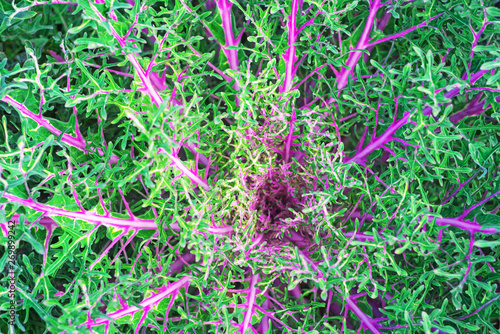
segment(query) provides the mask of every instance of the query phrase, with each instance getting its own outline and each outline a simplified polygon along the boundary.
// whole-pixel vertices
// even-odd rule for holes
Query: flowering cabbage
[[[1,333],[376,333],[498,333],[500,324],[500,109],[500,11],[498,1],[338,0],[243,1],[239,0],[92,0],[0,1],[0,109],[2,113],[0,160],[0,218],[2,254],[0,260]]]

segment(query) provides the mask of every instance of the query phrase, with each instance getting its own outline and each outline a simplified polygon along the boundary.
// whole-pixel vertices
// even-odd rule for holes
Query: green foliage
[[[0,314],[0,333],[122,333],[368,333],[450,333],[499,333],[500,299],[500,151],[499,10],[497,1],[312,1],[302,1],[291,25],[293,1],[188,2],[184,0],[0,1],[0,109],[2,113],[0,160],[0,250],[0,309],[9,309],[8,220],[16,220],[15,237],[16,316],[12,327],[8,312]],[[285,77],[292,73],[292,87],[284,87]],[[295,32],[295,45],[288,45]]]

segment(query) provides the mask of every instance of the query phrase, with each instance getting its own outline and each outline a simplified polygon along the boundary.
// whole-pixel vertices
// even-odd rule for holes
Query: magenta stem
[[[289,16],[288,23],[288,39],[289,47],[283,56],[283,58],[286,64],[286,69],[284,82],[280,89],[280,93],[285,93],[290,91],[293,79],[295,75],[296,68],[295,67],[295,62],[297,61],[296,52],[296,47],[295,45],[298,35],[296,23],[297,23],[297,13],[299,5],[299,0],[292,0],[291,12]]]
[[[47,129],[56,136],[60,136],[62,132],[56,128],[46,119],[41,116],[34,113],[29,110],[22,104],[15,100],[11,96],[7,95],[0,100],[9,104],[21,112],[21,114],[35,121],[39,125]],[[78,137],[76,138],[67,134],[63,134],[60,140],[67,144],[80,150],[86,152],[86,147],[87,145],[83,139],[84,138]],[[95,150],[100,156],[104,156],[104,152],[99,148],[90,147],[91,150]],[[118,161],[120,159],[116,156],[112,154],[110,161],[113,163]]]

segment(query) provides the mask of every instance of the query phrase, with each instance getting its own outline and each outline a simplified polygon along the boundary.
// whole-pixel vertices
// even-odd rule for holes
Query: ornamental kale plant
[[[68,0],[0,0],[0,109],[2,113],[0,159],[0,223],[1,231],[0,280],[1,333],[313,333],[500,333],[500,2],[485,0],[285,0]]]

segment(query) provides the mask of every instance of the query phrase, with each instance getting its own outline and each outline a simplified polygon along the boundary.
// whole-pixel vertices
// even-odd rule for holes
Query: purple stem
[[[160,292],[152,295],[152,296],[143,300],[143,301],[138,304],[145,309],[145,315],[152,306],[158,304],[162,300],[167,297],[171,295],[176,294],[183,288],[187,288],[191,282],[192,278],[188,276],[184,276],[176,282],[165,287],[160,288]],[[132,315],[141,310],[141,309],[135,306],[131,306],[129,307],[124,307],[124,308],[111,313],[107,314],[107,316],[113,319],[118,319],[127,315]],[[90,320],[80,325],[79,327],[86,325],[87,326],[96,326],[109,323],[110,320],[108,319],[97,318],[96,320]]]
[[[397,34],[383,38],[374,42],[369,42],[369,36],[376,17],[377,10],[386,5],[377,0],[373,0],[370,5],[370,9],[364,29],[360,38],[356,46],[356,51],[350,53],[345,67],[343,67],[337,78],[337,87],[339,90],[338,96],[340,96],[342,90],[347,84],[349,76],[354,72],[354,68],[365,49],[372,47],[380,43],[400,37],[402,37],[420,27],[426,26],[431,21],[444,14],[443,13],[439,14],[420,24]],[[327,100],[327,104],[331,104],[334,100],[333,96]],[[348,66],[351,69],[347,69]]]
[[[3,196],[11,201],[41,212],[47,216],[62,216],[70,218],[83,220],[97,225],[102,224],[104,225],[122,228],[149,229],[157,229],[157,226],[154,220],[145,220],[134,217],[127,219],[113,217],[109,214],[105,215],[100,215],[87,211],[70,211],[44,204],[34,202],[32,199],[24,199],[8,193],[4,193]]]
[[[364,327],[369,330],[374,334],[382,334],[377,328],[374,323],[376,323],[375,321],[368,316],[356,305],[355,300],[352,299],[352,295],[345,300],[347,305],[352,312],[355,313],[358,318],[361,322]]]
[[[426,21],[419,24],[413,27],[399,33],[389,36],[383,38],[373,42],[369,42],[364,45],[368,46],[368,47],[377,45],[377,44],[391,40],[401,37],[402,37],[415,30],[418,28],[422,27],[427,26],[429,22],[443,15],[445,13],[441,13],[431,18],[430,19]]]
[[[92,270],[95,265],[106,255],[117,242],[121,240],[122,237],[127,234],[129,230],[128,229],[124,229],[124,230],[121,234],[114,238],[114,240],[103,250],[98,258],[89,266],[89,270]]]
[[[458,178],[457,178],[459,185],[458,187],[453,194],[446,198],[440,205],[440,206],[444,205],[454,197],[460,190],[476,176],[479,172],[478,170],[477,172],[472,175],[468,180],[463,183],[460,183],[460,179]]]
[[[25,116],[35,121],[39,125],[45,128],[51,132],[56,136],[60,136],[62,132],[53,126],[48,120],[44,119],[41,115],[37,115],[29,110],[22,104],[18,102],[8,95],[7,95],[0,100],[11,105],[19,111]],[[80,150],[86,152],[85,148],[87,145],[83,139],[84,138],[78,137],[76,138],[67,134],[63,134],[60,140],[67,144]],[[99,148],[90,147],[91,150],[96,150],[100,156],[104,156],[104,152]],[[115,163],[120,159],[116,156],[112,155],[110,159],[110,163]]]
[[[353,157],[347,159],[345,163],[354,162],[360,164],[364,164],[368,155],[375,150],[379,148],[383,148],[384,145],[390,141],[397,139],[392,136],[397,130],[407,123],[410,113],[405,113],[404,117],[400,120],[390,126],[383,135],[375,138],[363,149],[361,151],[357,151]],[[471,75],[470,81],[472,85],[490,70],[482,70]],[[460,92],[460,88],[455,88],[444,94],[445,98],[449,99],[459,94]],[[432,110],[432,106],[428,106],[423,109],[422,113],[427,116],[431,114]],[[463,77],[465,80],[466,72]],[[438,104],[441,105],[445,102]]]
[[[361,50],[366,49],[369,45],[368,41],[371,30],[375,20],[378,9],[384,5],[378,0],[373,0],[370,4],[370,8],[366,23],[363,31],[359,40],[356,46],[356,50]],[[352,73],[357,62],[363,53],[362,51],[356,51],[350,53],[346,64],[347,67],[343,67],[341,71],[337,80],[337,86],[340,91],[347,85],[349,75]],[[348,67],[351,69],[346,69]]]
[[[188,251],[188,252],[183,255],[172,263],[170,267],[171,271],[167,274],[169,275],[173,275],[175,273],[180,273],[185,264],[186,265],[195,261],[195,255],[194,255]]]
[[[486,9],[483,9],[483,24],[480,30],[476,33],[473,29],[469,22],[469,27],[474,37],[471,50],[468,66],[470,72],[470,70],[472,61],[474,54],[474,49],[477,45],[479,41],[479,39],[481,35],[484,31],[486,27],[490,22],[487,21],[487,16]]]
[[[227,47],[234,47],[238,46],[241,36],[235,39],[233,33],[231,15],[231,8],[233,4],[227,0],[217,0],[216,3],[222,20],[222,24],[224,32],[225,38],[225,45],[221,47],[228,60],[230,68],[234,71],[239,71],[239,65],[238,56],[237,54],[238,50],[231,49],[227,49]],[[240,104],[240,100],[236,95],[235,102],[238,108]],[[236,81],[233,86],[233,88],[238,91],[240,88]]]
[[[283,84],[280,88],[280,93],[285,93],[290,91],[293,79],[295,75],[296,70],[295,63],[298,59],[295,54],[296,50],[296,46],[295,45],[298,34],[296,23],[297,23],[297,13],[299,6],[299,0],[292,0],[292,4],[291,11],[288,21],[288,39],[289,47],[285,53],[282,57],[285,62],[286,66],[285,78]]]
[[[388,12],[386,13],[385,13],[383,17],[378,21],[377,26],[377,30],[382,31],[384,30],[388,23],[392,15],[392,14]],[[368,61],[369,55],[370,54],[365,54],[364,57],[365,64]],[[374,47],[374,45],[367,47],[367,51],[370,52]]]
[[[290,121],[289,124],[289,132],[287,136],[285,141],[285,145],[284,154],[285,162],[288,163],[290,162],[291,154],[291,149],[293,141],[296,136],[293,136],[294,127],[294,123],[296,119],[296,117],[295,108],[292,112],[292,116]]]
[[[456,227],[465,231],[476,232],[491,234],[495,233],[500,233],[500,230],[495,228],[483,228],[480,224],[473,222],[467,221],[457,218],[449,218],[443,217],[429,216],[428,221],[430,224],[435,218],[436,225],[441,226],[451,226]],[[373,216],[369,215],[364,216],[359,212],[355,212],[351,215],[350,219],[360,218],[364,218],[367,220],[373,220]],[[372,236],[361,234],[359,232],[355,234],[360,236],[358,238],[363,238],[367,240],[372,238]],[[346,232],[346,236],[352,237],[354,232]]]
[[[479,95],[476,99],[468,105],[462,110],[450,116],[449,119],[452,123],[457,123],[463,119],[467,117],[476,116],[480,115],[485,111],[491,108],[491,104],[486,106],[484,101],[479,102],[481,95]],[[496,102],[500,102],[500,96],[495,98]]]
[[[395,140],[393,136],[397,130],[406,124],[411,114],[407,112],[400,120],[394,123],[385,131],[383,135],[376,137],[364,148],[356,152],[354,156],[348,159],[344,162],[348,163],[352,162],[360,164],[364,164],[368,155],[375,150],[382,147],[385,144],[390,141]]]
[[[370,330],[375,334],[382,334],[375,325],[377,322],[369,317],[356,305],[355,300],[353,296],[349,296],[349,297],[345,299],[346,305],[353,313],[355,313],[358,318],[361,322],[364,327]],[[313,271],[319,273],[319,278],[325,280],[326,274],[321,271],[313,260],[303,252],[299,250],[299,254],[303,256],[306,261],[310,263]],[[285,238],[293,242],[300,242],[301,236],[295,233],[293,241],[289,237]],[[340,296],[342,296],[342,292],[336,288]]]
[[[160,148],[157,153],[166,153],[167,156],[171,159],[172,163],[171,165],[173,165],[178,169],[192,181],[196,184],[204,189],[204,190],[209,191],[211,188],[206,181],[198,176],[198,173],[196,173],[190,169],[187,168],[179,158],[169,153],[162,148]]]
[[[222,48],[228,59],[229,63],[231,69],[236,71],[239,70],[239,64],[237,54],[237,50],[229,50],[225,48],[227,47],[238,46],[239,40],[234,38],[232,27],[231,12],[231,8],[233,4],[227,0],[219,0],[216,2],[222,19],[222,24],[225,35],[225,46]]]
[[[473,84],[478,80],[485,74],[491,70],[482,70],[475,73],[470,76],[470,81],[471,85],[475,85]],[[460,92],[460,88],[455,88],[444,94],[444,98],[450,99],[459,94]],[[422,112],[424,113],[422,114],[427,116],[430,115],[432,111],[432,107],[428,106],[429,107],[424,108]],[[467,72],[465,72],[462,77],[462,80],[465,80],[467,77]],[[438,104],[441,105],[445,102]],[[497,58],[496,60],[500,59],[500,58]]]
[[[252,317],[255,311],[254,311],[256,303],[256,298],[257,290],[255,285],[261,280],[259,274],[252,275],[246,304],[247,308],[243,322],[240,327],[241,333],[245,334],[250,327],[252,327],[251,322]]]
[[[163,100],[154,87],[153,83],[151,82],[150,78],[146,73],[141,66],[138,61],[135,53],[130,54],[125,55],[129,60],[133,66],[141,81],[146,91],[151,98],[156,107],[159,107],[163,102]],[[173,162],[174,166],[179,169],[187,176],[193,181],[199,185],[203,186],[204,190],[210,190],[209,184],[198,183],[199,177],[185,167],[180,160],[176,158]],[[111,32],[114,37],[118,42],[123,49],[126,45],[126,39],[120,37],[112,25],[109,25]],[[91,7],[101,20],[103,22],[107,21],[91,3]],[[187,146],[192,150],[194,150],[193,146]]]
[[[34,202],[32,199],[27,200],[8,193],[3,193],[3,196],[11,201],[41,212],[46,216],[62,216],[74,219],[79,219],[98,225],[102,224],[104,225],[127,229],[132,228],[137,230],[142,229],[158,229],[155,220],[145,220],[134,217],[127,219],[112,217],[108,211],[106,215],[100,215],[92,213],[88,211],[70,211],[44,204]],[[215,234],[231,234],[235,230],[230,226],[224,226],[220,227],[215,225],[207,228],[207,232]],[[45,217],[40,220],[41,225],[57,225],[57,222],[48,217]],[[177,221],[170,224],[169,227],[174,231],[180,231],[180,227]],[[19,217],[18,215],[13,217]]]

